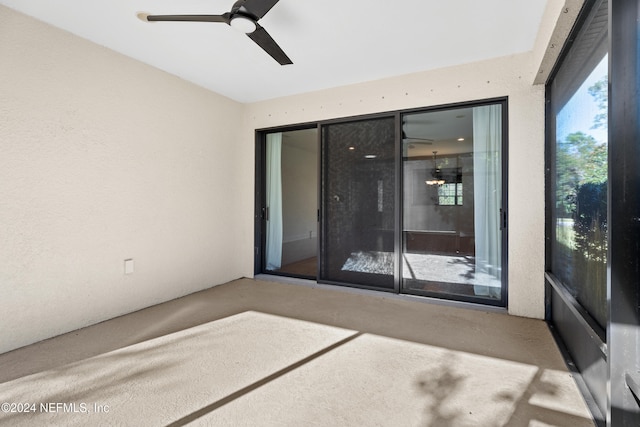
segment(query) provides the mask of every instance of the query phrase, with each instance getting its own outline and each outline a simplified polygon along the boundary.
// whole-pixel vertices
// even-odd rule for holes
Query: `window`
[[[456,205],[461,206],[463,203],[463,195],[462,182],[458,183],[446,183],[439,186],[438,191],[439,205],[450,206]]]
[[[547,289],[547,315],[561,338],[594,403],[594,418],[602,420],[603,426],[611,399],[607,389],[614,390],[610,338],[611,325],[607,305],[607,261],[610,242],[607,237],[611,225],[608,220],[609,128],[608,92],[609,80],[609,28],[615,28],[609,19],[609,8],[613,6],[606,0],[587,2],[566,45],[558,67],[547,86],[547,176],[546,188],[547,200],[546,232],[547,242],[546,277]],[[623,386],[619,383],[615,388],[621,390]]]
[[[606,306],[607,234],[608,117],[607,113],[608,101],[607,1],[593,11],[591,22],[579,35],[572,49],[565,59],[551,85],[552,111],[555,123],[552,127],[556,137],[551,139],[550,149],[554,158],[551,165],[553,193],[551,197],[551,271],[554,275],[577,301],[604,330],[607,321]]]

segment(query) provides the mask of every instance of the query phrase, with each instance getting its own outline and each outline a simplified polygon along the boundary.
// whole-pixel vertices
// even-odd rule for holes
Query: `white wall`
[[[317,252],[317,179],[317,130],[312,130],[285,132],[282,147],[283,238],[282,253],[282,266],[291,263],[316,256]]]
[[[0,6],[0,314],[0,353],[18,347],[240,277],[253,259],[237,232],[245,226],[252,228],[250,221],[239,221],[237,213],[241,208],[253,214],[245,199],[253,194],[252,166],[248,172],[238,165],[253,165],[253,158],[236,149],[244,106],[96,45]],[[124,258],[134,258],[135,273],[123,275]]]
[[[315,129],[310,132],[287,132],[282,145],[282,174],[283,196],[283,241],[288,242],[303,239],[309,239],[309,233],[317,234],[317,187],[318,183],[317,166],[318,157],[317,152],[317,133]]]
[[[543,283],[544,261],[544,87],[531,85],[538,68],[532,53],[528,53],[444,69],[419,73],[256,103],[247,106],[242,144],[243,155],[250,159],[254,157],[254,129],[380,112],[507,96],[509,100],[509,273],[509,312],[514,315],[538,318],[544,317],[544,288]],[[243,253],[250,254],[253,250],[253,197],[248,192],[243,199]],[[245,256],[244,275],[251,276],[253,269],[252,258]],[[253,163],[248,161],[242,165],[244,174],[253,175]]]

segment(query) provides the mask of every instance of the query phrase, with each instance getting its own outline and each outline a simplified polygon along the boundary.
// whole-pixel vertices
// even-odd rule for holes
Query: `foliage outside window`
[[[568,100],[556,112],[555,177],[555,204],[554,209],[555,237],[553,247],[553,272],[602,327],[606,324],[607,202],[607,138],[607,98],[608,94],[607,59],[606,55]]]

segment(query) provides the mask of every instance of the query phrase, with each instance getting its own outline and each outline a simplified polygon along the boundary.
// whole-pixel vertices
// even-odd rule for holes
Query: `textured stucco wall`
[[[549,50],[562,0],[550,1],[535,48],[531,53],[261,102],[242,105],[0,6],[0,314],[0,353],[30,343],[239,277],[253,275],[254,129],[402,109],[509,96],[509,313],[541,319],[544,313],[544,87],[531,85]],[[123,275],[125,258],[134,258],[135,273]]]
[[[548,78],[549,78],[562,50],[564,43],[575,23],[580,10],[584,7],[585,0],[548,0],[546,5],[544,14],[532,52],[538,69],[534,79],[534,84],[545,84]]]
[[[240,176],[236,164],[247,161],[236,149],[244,106],[72,35],[0,6],[0,314],[0,353],[24,345],[150,305],[200,290],[241,276],[247,265],[238,259],[244,248],[235,232],[246,224],[238,222],[239,194],[252,192],[251,177]],[[124,275],[125,258],[134,258],[135,273]]]
[[[438,70],[418,73],[301,95],[286,97],[247,105],[242,143],[243,155],[252,159],[254,151],[254,129],[380,112],[507,96],[509,104],[509,276],[509,314],[542,319],[544,312],[544,87],[531,85],[538,68],[532,53],[523,54]],[[245,232],[243,236],[244,253],[253,253],[252,223],[253,201],[252,194],[245,194],[242,211]],[[247,256],[243,274],[250,276],[253,270],[252,261]],[[242,165],[244,174],[253,174],[253,164],[249,162]]]

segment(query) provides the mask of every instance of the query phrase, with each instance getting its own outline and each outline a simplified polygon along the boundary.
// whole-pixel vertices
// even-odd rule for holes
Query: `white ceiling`
[[[233,0],[1,0],[2,4],[180,77],[240,102],[251,102],[432,69],[524,52],[532,50],[547,0],[306,0],[281,0],[259,21],[293,61],[293,65],[281,66],[244,35],[227,25],[218,23],[170,22],[147,23],[137,19],[137,12],[156,14],[221,14],[230,10]]]
[[[404,144],[407,149],[405,153],[406,157],[417,157],[432,156],[435,150],[439,156],[473,152],[473,108],[460,108],[454,109],[414,113],[403,116],[405,137]],[[413,139],[411,138],[422,138],[428,140]]]

